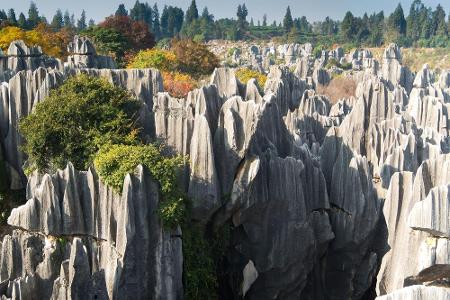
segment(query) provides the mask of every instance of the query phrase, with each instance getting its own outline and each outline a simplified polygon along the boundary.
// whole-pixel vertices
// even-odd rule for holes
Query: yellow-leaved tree
[[[73,33],[62,30],[58,32],[53,32],[45,23],[41,23],[32,30],[26,31],[20,28],[12,26],[5,27],[0,30],[0,48],[6,52],[11,42],[18,40],[22,40],[29,46],[41,46],[43,53],[53,57],[63,58],[66,54],[66,47],[73,35]]]

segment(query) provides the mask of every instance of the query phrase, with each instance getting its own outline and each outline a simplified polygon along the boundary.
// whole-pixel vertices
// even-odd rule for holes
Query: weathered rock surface
[[[67,46],[67,52],[70,54],[67,59],[67,62],[63,63],[65,68],[87,68],[110,69],[116,69],[116,64],[112,58],[108,56],[97,55],[96,50],[94,46],[88,38],[84,37],[75,36],[72,42]]]
[[[17,58],[14,71],[8,69],[8,57],[0,55],[0,77],[9,79],[0,85],[0,136],[11,188],[23,188],[27,179],[22,170],[26,157],[18,150],[23,141],[16,130],[17,120],[31,113],[35,105],[69,76],[80,73],[103,77],[112,83],[127,89],[143,103],[140,118],[147,141],[162,140],[175,152],[190,157],[180,182],[191,201],[192,218],[209,230],[229,223],[233,228],[227,253],[221,282],[230,297],[250,299],[373,299],[377,293],[381,299],[446,299],[450,265],[449,234],[450,141],[448,129],[450,86],[450,72],[442,71],[438,80],[427,65],[415,77],[401,62],[400,48],[393,44],[386,49],[381,63],[376,61],[370,51],[361,48],[346,56],[341,49],[324,51],[319,59],[312,57],[312,45],[254,45],[233,51],[233,62],[269,73],[264,89],[258,88],[254,79],[241,84],[231,68],[219,68],[214,72],[208,85],[190,92],[185,99],[177,99],[164,92],[161,75],[157,70],[117,70],[97,56],[94,47],[88,40],[76,37],[69,48],[72,55],[63,71],[46,69],[39,51],[17,43],[11,46],[10,54]],[[164,229],[156,212],[159,197],[158,186],[145,169],[138,167],[136,174],[127,176],[121,196],[102,184],[93,170],[77,171],[70,165],[54,174],[34,175],[28,179],[26,204],[13,210],[7,221],[15,229],[4,236],[0,254],[0,295],[15,299],[43,298],[48,299],[120,299],[124,298],[183,299],[182,232]],[[358,82],[356,95],[331,105],[330,100],[314,91],[317,84],[328,84],[331,72],[324,68],[330,59],[353,66],[353,71],[344,74]],[[281,58],[284,66],[273,66]]]
[[[450,299],[450,290],[446,288],[419,286],[411,286],[397,291],[391,294],[375,298],[378,300],[415,300],[428,299],[445,300]]]
[[[94,170],[83,172],[76,171],[70,164],[66,168],[52,175],[46,174],[42,176],[35,174],[30,180],[28,193],[30,198],[26,204],[14,210],[8,220],[9,224],[19,229],[3,238],[0,266],[0,281],[7,280],[9,286],[17,286],[22,297],[39,292],[42,298],[65,299],[82,299],[89,298],[112,299],[123,299],[132,297],[160,299],[182,299],[182,259],[180,233],[175,234],[164,228],[156,212],[159,200],[159,186],[144,168],[138,167],[135,174],[126,176],[121,196],[102,184],[97,177]],[[1,293],[8,297],[14,297],[14,288]],[[25,291],[21,286],[24,279],[29,282]]]

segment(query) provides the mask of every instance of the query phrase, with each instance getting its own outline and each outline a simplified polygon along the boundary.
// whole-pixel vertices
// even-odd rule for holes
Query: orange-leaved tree
[[[197,78],[203,75],[209,75],[213,72],[215,68],[219,66],[219,60],[216,55],[209,51],[206,45],[195,42],[191,40],[185,39],[175,39],[171,41],[172,46],[171,49],[175,54],[177,58],[178,66],[179,71],[189,74],[192,76]]]

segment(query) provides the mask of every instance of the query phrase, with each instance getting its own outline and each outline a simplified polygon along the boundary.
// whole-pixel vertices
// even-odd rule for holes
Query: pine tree
[[[294,25],[292,16],[291,11],[289,6],[288,5],[286,12],[286,13],[283,20],[283,26],[285,31],[287,32],[291,31],[291,30],[293,26]]]
[[[433,13],[432,26],[433,26],[432,31],[432,35],[443,36],[447,36],[448,33],[446,21],[446,14],[442,6],[439,4],[436,9]]]
[[[132,19],[136,21],[140,21],[143,19],[144,11],[144,5],[142,4],[137,0],[134,5],[132,9],[131,7],[129,14],[131,18]]]
[[[61,10],[59,9],[58,9],[53,17],[53,18],[50,25],[53,30],[58,31],[62,28],[64,24],[63,21],[63,15]]]
[[[353,39],[355,32],[354,23],[354,19],[355,19],[353,15],[350,11],[348,11],[345,16],[341,24],[341,32],[343,37],[347,39],[347,41],[351,41]]]
[[[237,10],[238,26],[238,30],[243,30],[247,26],[247,22],[246,19],[248,15],[248,11],[245,5],[246,4],[241,5],[243,6],[239,5]]]
[[[116,16],[128,16],[128,11],[126,9],[124,4],[120,4],[116,12],[115,13]]]
[[[186,19],[186,23],[189,24],[198,19],[199,16],[198,11],[195,0],[192,0],[191,4],[186,12],[185,19]]]
[[[414,0],[410,8],[409,14],[407,18],[407,36],[413,41],[417,41],[420,37],[421,31],[420,16],[421,12],[424,8],[424,6],[421,1],[422,0]]]
[[[157,3],[155,3],[152,10],[153,15],[152,18],[152,24],[153,32],[155,36],[155,39],[159,39],[161,35],[160,21],[160,17],[158,8]]]
[[[0,20],[1,22],[6,21],[7,21],[8,17],[5,11],[3,10],[4,9],[0,10]]]
[[[92,19],[90,19],[88,23],[88,27],[92,27],[95,26],[95,21]]]
[[[22,13],[20,13],[19,18],[17,23],[18,27],[23,28],[21,29],[26,29],[27,27],[27,21],[25,15]]]
[[[72,27],[70,15],[68,11],[66,10],[63,17],[63,21],[64,27],[68,28]]]
[[[267,27],[267,15],[265,14],[264,13],[262,25],[263,27]]]
[[[81,16],[77,23],[77,29],[81,31],[85,29],[86,29],[87,26],[86,21],[86,14],[85,10],[82,10]]]
[[[40,21],[39,14],[36,4],[33,1],[32,3],[31,1],[30,6],[28,13],[27,27],[31,29],[36,27]]]
[[[250,27],[254,27],[254,22],[253,18],[251,18],[250,23]]]
[[[395,10],[389,17],[388,24],[389,30],[392,30],[402,35],[406,34],[406,21],[404,15],[403,9],[400,3],[397,7]]]
[[[420,13],[419,18],[419,24],[421,25],[420,36],[420,37],[424,39],[428,39],[431,37],[433,29],[432,18],[432,12],[431,8],[423,8]]]
[[[10,8],[12,9],[9,9],[8,14],[8,22],[12,25],[16,25],[17,23],[16,15],[14,9]]]

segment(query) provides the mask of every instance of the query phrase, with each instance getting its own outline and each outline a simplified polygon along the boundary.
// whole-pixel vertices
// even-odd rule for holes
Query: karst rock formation
[[[381,61],[375,60],[369,50],[358,50],[345,57],[342,49],[326,52],[318,59],[311,58],[311,45],[290,45],[276,49],[249,48],[256,65],[264,70],[265,54],[275,51],[282,53],[287,65],[296,65],[295,71],[286,66],[269,66],[268,81],[260,89],[254,80],[242,83],[235,77],[233,69],[219,68],[214,71],[209,84],[190,92],[186,99],[177,99],[164,92],[161,74],[155,69],[117,69],[110,58],[97,55],[90,40],[76,37],[68,49],[71,54],[66,63],[46,57],[39,48],[29,48],[21,41],[13,42],[7,53],[0,55],[0,138],[10,189],[26,188],[27,203],[14,209],[8,219],[9,230],[0,244],[0,294],[3,299],[183,299],[183,231],[164,227],[156,212],[160,197],[158,183],[143,166],[125,178],[122,194],[102,183],[94,168],[76,171],[71,164],[52,174],[24,174],[23,166],[26,158],[20,149],[23,140],[17,130],[18,119],[32,112],[34,106],[70,76],[80,73],[101,77],[132,92],[143,104],[140,115],[148,140],[161,139],[179,153],[190,156],[184,188],[192,203],[192,217],[200,223],[218,226],[229,222],[233,227],[230,249],[230,297],[237,299],[412,299],[450,299],[450,170],[449,110],[450,106],[450,71],[443,71],[438,75],[426,65],[416,75],[402,65],[400,48],[393,44],[386,49]],[[316,90],[317,84],[326,84],[332,75],[323,67],[329,58],[349,60],[354,68],[349,74],[358,84],[356,96],[333,104]]]

